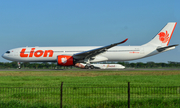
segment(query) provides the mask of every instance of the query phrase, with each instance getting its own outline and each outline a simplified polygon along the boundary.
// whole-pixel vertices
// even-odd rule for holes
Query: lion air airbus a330
[[[81,63],[83,63],[86,65],[83,67],[92,69],[95,67],[91,63],[95,62],[108,61],[126,61],[138,59],[151,56],[157,54],[170,50],[174,49],[176,45],[169,45],[170,40],[177,23],[175,22],[169,22],[152,40],[145,44],[140,46],[116,46],[123,43],[127,41],[129,39],[126,39],[121,42],[116,43],[101,47],[94,46],[84,47],[86,46],[76,47],[25,47],[12,49],[3,54],[2,57],[8,60],[20,62],[57,62],[58,65],[65,66],[75,66],[82,67]]]

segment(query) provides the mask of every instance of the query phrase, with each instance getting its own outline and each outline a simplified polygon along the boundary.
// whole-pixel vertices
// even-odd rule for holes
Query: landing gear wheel
[[[94,69],[94,66],[92,65],[89,67],[92,69]]]
[[[89,65],[88,67],[86,64],[85,69],[89,69]]]
[[[85,69],[94,69],[94,66],[93,65],[87,66],[86,64]]]
[[[17,61],[18,69],[21,69],[21,65],[19,61],[18,63]]]

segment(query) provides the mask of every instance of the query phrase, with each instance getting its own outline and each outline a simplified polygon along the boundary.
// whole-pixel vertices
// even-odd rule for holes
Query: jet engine
[[[58,56],[57,57],[57,64],[63,66],[74,66],[75,64],[74,65],[75,58],[74,60],[73,56],[65,55],[60,55]]]

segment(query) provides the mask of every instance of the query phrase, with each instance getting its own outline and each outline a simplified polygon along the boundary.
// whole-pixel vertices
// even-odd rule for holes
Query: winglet
[[[125,40],[120,43],[125,43],[128,39],[127,37]]]

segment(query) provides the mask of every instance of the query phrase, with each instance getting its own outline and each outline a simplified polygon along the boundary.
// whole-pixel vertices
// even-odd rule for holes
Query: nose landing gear
[[[18,69],[21,69],[21,65],[19,61],[18,63],[17,61]]]

